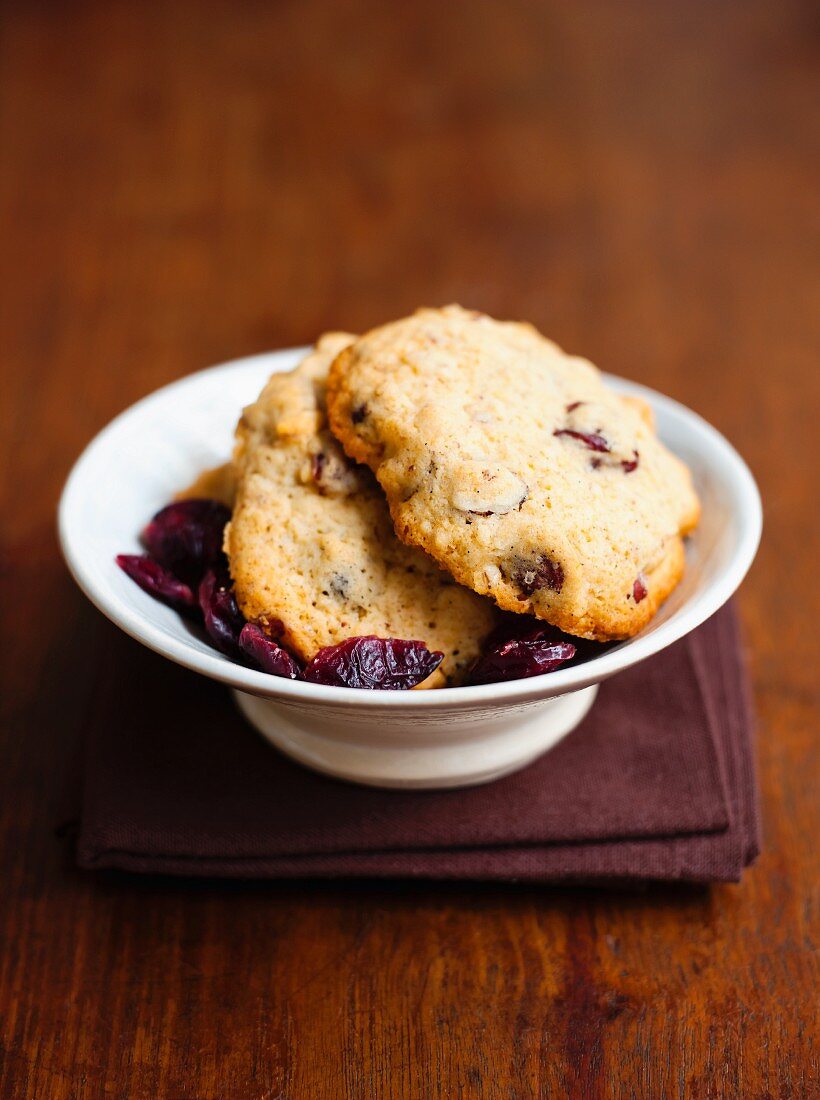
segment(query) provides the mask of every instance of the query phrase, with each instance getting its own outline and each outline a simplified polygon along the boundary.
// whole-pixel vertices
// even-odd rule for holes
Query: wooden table
[[[812,1094],[813,963],[809,942],[818,837],[815,683],[817,650],[816,341],[817,284],[810,229],[816,210],[809,115],[817,100],[809,3],[378,3],[7,3],[2,14],[0,149],[3,423],[3,719],[0,771],[0,1096],[49,1098],[502,1097],[798,1097]],[[756,691],[765,829],[765,853],[739,886],[618,891],[383,884],[231,885],[79,874],[60,824],[107,627],[70,581],[56,549],[54,511],[61,484],[82,446],[117,412],[164,382],[224,358],[310,340],[325,327],[359,328],[449,299],[534,322],[568,348],[682,399],[716,423],[748,458],[764,492],[767,525],[761,552],[740,597]]]

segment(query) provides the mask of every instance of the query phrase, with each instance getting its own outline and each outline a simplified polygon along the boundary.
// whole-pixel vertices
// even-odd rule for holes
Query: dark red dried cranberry
[[[545,622],[532,615],[509,612],[500,612],[497,624],[491,634],[485,639],[483,651],[487,652],[502,643],[513,640],[520,641],[540,632],[545,640],[552,644],[567,643],[575,646],[575,656],[570,660],[573,665],[585,662],[602,654],[609,648],[609,644],[570,635],[551,624]]]
[[[534,615],[503,611],[499,610],[495,626],[491,633],[486,637],[482,649],[486,651],[504,642],[530,637],[537,631],[554,642],[565,641],[574,642],[576,639],[564,633],[558,628],[539,619]]]
[[[410,640],[384,639],[372,635],[347,639],[339,644],[320,649],[304,671],[304,678],[313,683],[373,690],[404,690],[412,688],[424,681],[436,669],[443,659],[442,652],[431,652],[423,642]]]
[[[238,640],[239,648],[263,671],[272,675],[295,680],[301,678],[301,671],[293,657],[266,634],[257,624],[247,623],[242,628]]]
[[[647,580],[644,574],[640,573],[633,583],[633,597],[636,604],[639,603],[648,595]]]
[[[474,685],[521,679],[549,673],[576,655],[575,644],[550,637],[550,627],[545,630],[540,629],[522,637],[506,639],[490,646],[477,660],[470,671],[467,682]]]
[[[607,440],[600,433],[578,431],[571,429],[562,429],[552,432],[555,437],[567,436],[582,442],[587,448],[599,452],[609,452],[611,448]]]
[[[171,572],[147,555],[129,555],[121,554],[116,556],[116,561],[120,568],[146,592],[182,613],[190,615],[197,607],[197,601],[191,588],[174,576]]]
[[[532,595],[535,591],[546,588],[559,593],[564,585],[564,572],[561,564],[542,554],[530,561],[522,559],[517,559],[509,566],[502,566],[502,571],[512,583],[518,586],[525,597]]]
[[[566,412],[570,413],[586,403],[582,400],[577,400],[566,405]]]
[[[238,607],[231,585],[230,579],[226,573],[211,569],[204,575],[198,590],[199,603],[203,613],[206,631],[213,642],[226,655],[235,657],[240,653],[239,644],[239,636],[246,621]]]
[[[314,481],[319,485],[321,484],[323,471],[327,461],[327,457],[324,452],[320,451],[311,455],[311,475]]]
[[[625,473],[631,473],[639,466],[639,453],[637,450],[633,450],[633,458],[630,460],[622,460],[621,465]]]
[[[207,569],[221,561],[224,528],[230,517],[230,510],[218,501],[207,499],[191,499],[172,503],[158,512],[143,531],[142,540],[149,553],[162,565],[191,585],[197,584]]]

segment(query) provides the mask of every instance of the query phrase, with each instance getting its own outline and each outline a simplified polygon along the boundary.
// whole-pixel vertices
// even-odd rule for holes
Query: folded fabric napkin
[[[384,791],[346,784],[312,773],[279,754],[241,720],[225,688],[179,668],[121,636],[108,649],[89,735],[78,859],[81,867],[246,878],[272,878],[357,876],[540,881],[622,879],[641,880],[735,881],[759,851],[758,811],[753,762],[751,713],[735,613],[729,606],[687,638],[652,659],[602,684],[596,703],[581,726],[527,769],[484,786],[450,791]]]

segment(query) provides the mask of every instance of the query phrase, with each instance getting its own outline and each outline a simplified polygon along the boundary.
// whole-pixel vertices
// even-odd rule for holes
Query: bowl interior
[[[172,611],[142,592],[114,563],[116,553],[140,552],[139,533],[146,521],[204,469],[224,462],[231,452],[233,431],[240,409],[254,400],[270,373],[292,368],[307,349],[291,349],[248,358],[193,374],[152,394],[116,418],[87,448],[70,475],[60,506],[60,537],[67,562],[81,587],[101,610],[132,636],[180,663],[250,692],[275,697],[326,699],[350,705],[374,703],[420,707],[462,703],[545,698],[589,685],[652,654],[697,626],[726,601],[745,575],[759,540],[761,517],[759,498],[752,476],[738,455],[717,431],[685,407],[644,387],[608,375],[607,382],[620,392],[642,396],[654,406],[660,438],[690,466],[703,504],[702,522],[687,544],[688,567],[683,580],[649,626],[639,636],[612,648],[589,663],[528,681],[436,692],[368,693],[281,681],[235,664],[214,651],[204,638]]]

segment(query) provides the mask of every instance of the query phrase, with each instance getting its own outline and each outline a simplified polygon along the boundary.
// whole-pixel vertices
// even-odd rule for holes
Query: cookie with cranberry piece
[[[400,542],[394,531],[385,497],[370,470],[351,461],[328,429],[325,407],[325,381],[331,360],[355,338],[341,333],[323,335],[315,349],[293,372],[273,374],[257,401],[245,409],[238,427],[233,465],[237,483],[234,515],[226,530],[225,545],[238,603],[247,620],[261,625],[267,633],[307,663],[321,649],[358,636],[423,640],[431,651],[443,651],[445,659],[422,686],[435,688],[460,681],[495,623],[494,605],[458,584],[427,555]]]
[[[331,429],[352,458],[371,467],[385,491],[398,537],[430,554],[461,583],[509,610],[530,613],[577,636],[601,641],[635,635],[651,618],[684,572],[683,536],[697,524],[700,506],[687,469],[658,439],[646,404],[613,394],[591,362],[567,354],[527,324],[503,322],[452,306],[422,311],[367,333],[342,351],[329,372],[327,399]]]

